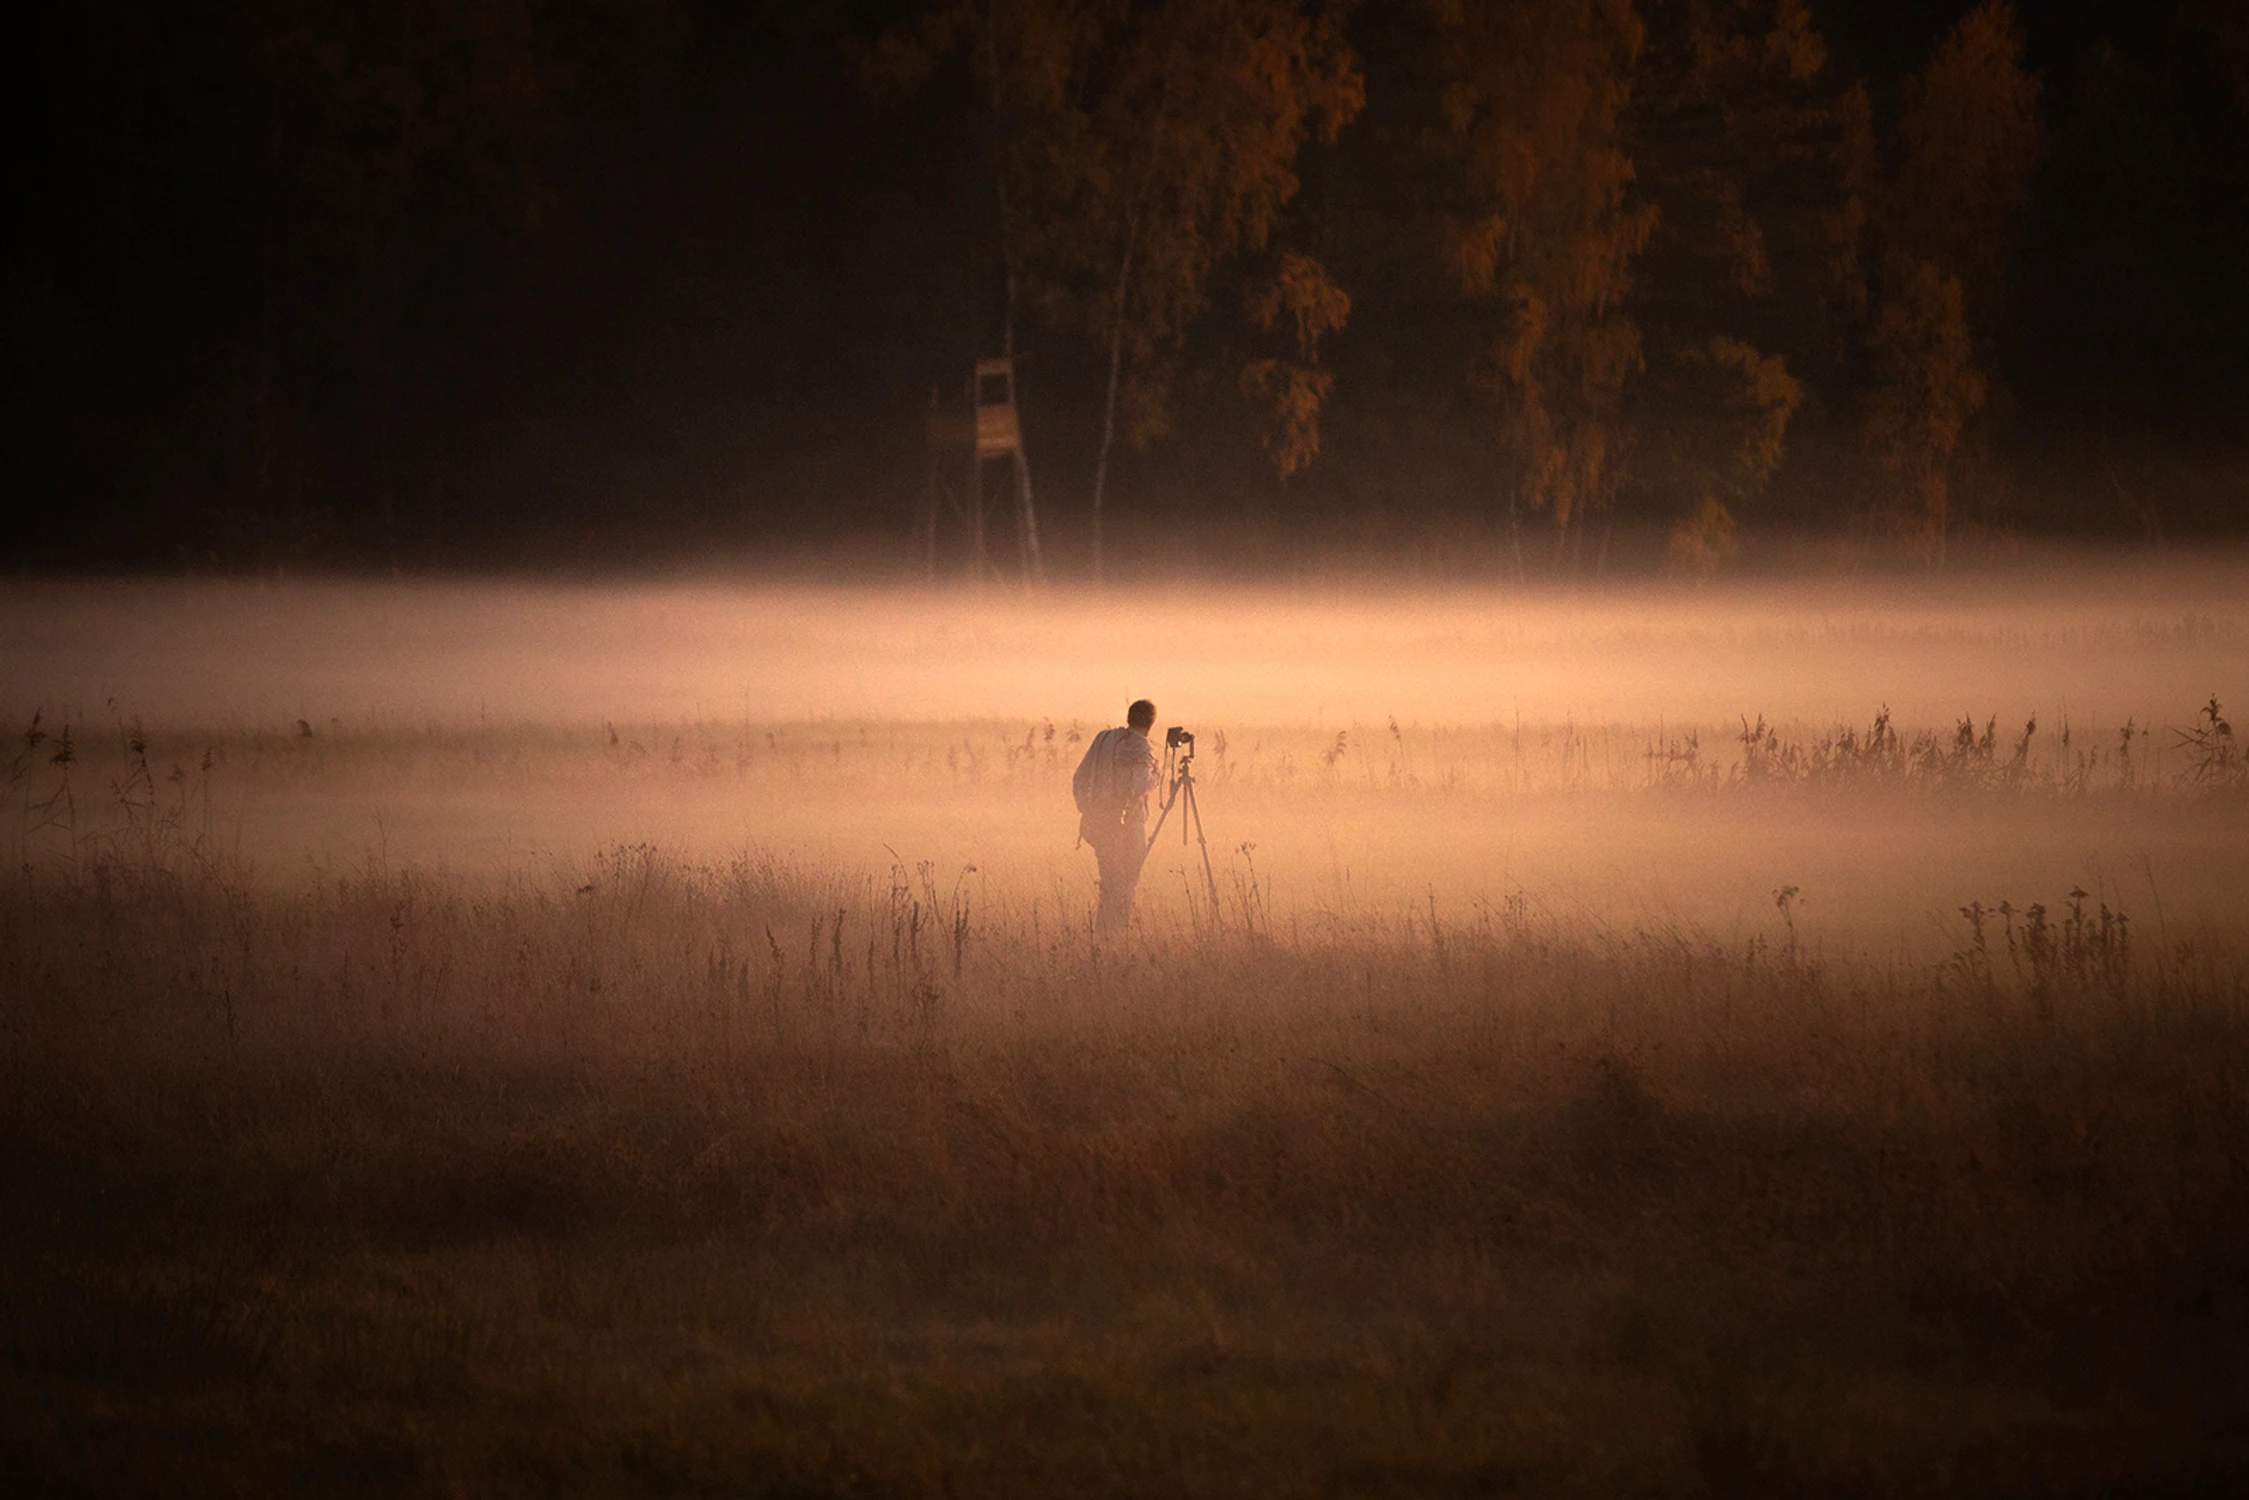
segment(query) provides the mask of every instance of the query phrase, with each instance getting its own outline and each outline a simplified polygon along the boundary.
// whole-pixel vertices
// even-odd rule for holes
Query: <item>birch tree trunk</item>
[[[1112,323],[1107,384],[1102,435],[1098,451],[1091,498],[1091,557],[1094,582],[1097,588],[1106,581],[1103,545],[1103,518],[1106,478],[1114,435],[1127,295],[1135,234],[1129,232],[1117,284],[1115,317]]]
[[[1007,277],[1007,308],[1003,332],[1003,353],[1010,363],[1010,390],[1017,399],[1016,447],[1013,454],[1018,506],[1017,516],[1025,586],[1044,586],[1045,575],[1030,467],[1013,362],[1016,353],[1014,336],[1017,280],[1009,250]],[[1004,187],[1002,193],[1003,217],[1005,210]]]
[[[1149,135],[1147,159],[1141,185],[1130,210],[1119,266],[1113,311],[1102,436],[1097,456],[1091,502],[1091,556],[1094,582],[1097,589],[1106,581],[1103,542],[1103,517],[1107,471],[1113,444],[1131,274],[1147,198],[1152,185],[1170,99],[1170,78],[1167,74]]]

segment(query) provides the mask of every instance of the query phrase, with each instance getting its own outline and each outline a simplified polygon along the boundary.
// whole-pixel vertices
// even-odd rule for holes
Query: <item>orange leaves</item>
[[[1280,477],[1286,479],[1308,466],[1320,450],[1319,418],[1322,406],[1333,387],[1333,376],[1324,370],[1290,361],[1268,358],[1251,362],[1242,373],[1240,385],[1243,395],[1267,415],[1262,442]]]
[[[1767,58],[1780,67],[1792,78],[1800,82],[1811,79],[1824,68],[1828,55],[1824,41],[1817,31],[1804,0],[1780,0],[1775,7],[1773,25],[1765,40]]]
[[[1673,527],[1667,542],[1667,556],[1672,566],[1700,583],[1707,582],[1727,560],[1738,553],[1735,518],[1726,506],[1713,497],[1705,495],[1692,512]]]
[[[1913,507],[1932,564],[1942,564],[1949,522],[1952,457],[1968,421],[1982,408],[1987,392],[1987,379],[1975,366],[1960,282],[1931,261],[1916,261],[1878,317],[1869,340],[1878,380],[1867,414],[1867,435],[1878,457],[1904,488],[1903,499]]]
[[[1474,298],[1495,295],[1509,223],[1505,216],[1494,211],[1469,219],[1451,218],[1440,227],[1439,258],[1462,290]]]
[[[1950,521],[1952,460],[1968,423],[1984,408],[1989,382],[1977,365],[1975,329],[1990,330],[2001,313],[2014,224],[2029,203],[2032,177],[2045,148],[2037,78],[2023,67],[2024,36],[2009,0],[1985,0],[1960,21],[1925,67],[1908,81],[1895,136],[1896,162],[1878,227],[1888,246],[1887,293],[1867,339],[1876,377],[1865,420],[1869,443],[1899,486],[1898,502],[1919,528],[1931,564],[1942,564]]]
[[[1630,0],[1523,0],[1510,4],[1460,4],[1441,11],[1451,83],[1445,102],[1474,211],[1454,217],[1440,239],[1444,266],[1467,294],[1506,304],[1490,345],[1501,438],[1516,464],[1516,497],[1530,509],[1551,511],[1561,531],[1576,513],[1606,502],[1623,436],[1616,423],[1616,402],[1641,361],[1639,329],[1622,311],[1633,266],[1658,222],[1654,203],[1634,201],[1635,168],[1621,141],[1622,118],[1645,33]]]
[[[1284,252],[1274,276],[1253,290],[1250,300],[1251,321],[1264,330],[1274,331],[1285,313],[1291,321],[1300,352],[1307,361],[1317,359],[1319,338],[1343,327],[1350,315],[1351,297],[1331,279],[1324,266],[1311,257],[1292,251]]]
[[[2032,177],[2044,152],[2044,130],[2039,114],[2040,81],[2023,66],[2024,35],[2008,0],[1986,0],[1961,20],[1926,66],[1909,80],[1896,132],[1898,162],[1890,206],[1892,234],[1908,254],[1937,261],[1962,279],[1978,323],[1996,314],[2015,221],[2029,204]]]
[[[1713,365],[1732,374],[1738,383],[1732,397],[1739,416],[1733,455],[1735,467],[1734,493],[1747,498],[1762,490],[1784,457],[1786,428],[1803,401],[1803,390],[1779,355],[1767,356],[1745,342],[1718,335],[1710,340],[1706,354]]]
[[[1363,104],[1364,85],[1336,6],[1284,0],[1175,0],[1136,6],[1073,4],[1066,0],[955,0],[886,38],[862,60],[862,73],[913,80],[925,76],[938,49],[960,48],[987,82],[1001,141],[1001,170],[1020,221],[1030,296],[1049,318],[1107,342],[1119,314],[1118,283],[1125,282],[1123,342],[1138,361],[1173,346],[1203,309],[1209,273],[1235,254],[1263,249],[1299,186],[1293,163],[1306,140],[1332,138]]]
[[[1869,340],[1881,381],[1870,425],[1885,452],[1902,468],[1948,457],[1968,419],[1981,409],[1986,391],[1985,377],[1975,368],[1960,282],[1926,259],[1915,264],[1877,320]]]
[[[1785,457],[1788,428],[1804,400],[1803,389],[1780,353],[1768,354],[1738,338],[1716,334],[1699,346],[1676,352],[1663,363],[1670,420],[1654,426],[1644,440],[1654,462],[1651,467],[1688,507],[1671,532],[1668,554],[1672,567],[1698,580],[1707,580],[1734,554],[1737,516],[1746,516],[1763,495]]]
[[[1319,415],[1334,384],[1333,375],[1318,368],[1319,344],[1324,334],[1343,328],[1351,311],[1350,297],[1311,256],[1285,251],[1273,276],[1253,287],[1248,300],[1251,322],[1269,333],[1289,324],[1298,358],[1260,358],[1245,366],[1239,384],[1243,395],[1259,410],[1263,419],[1261,441],[1283,480],[1305,468],[1320,452]]]

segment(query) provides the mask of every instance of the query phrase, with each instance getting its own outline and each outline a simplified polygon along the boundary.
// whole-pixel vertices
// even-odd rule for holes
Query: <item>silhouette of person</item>
[[[1119,938],[1130,924],[1137,885],[1146,854],[1148,799],[1160,779],[1158,760],[1149,739],[1156,715],[1155,705],[1145,698],[1129,705],[1126,724],[1095,735],[1073,776],[1073,795],[1080,814],[1079,838],[1094,848],[1099,876],[1099,900],[1095,928],[1097,938]]]

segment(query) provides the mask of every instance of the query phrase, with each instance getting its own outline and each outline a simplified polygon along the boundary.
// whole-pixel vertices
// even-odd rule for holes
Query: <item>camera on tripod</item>
[[[1191,836],[1200,849],[1212,917],[1219,911],[1220,897],[1204,834],[1196,792],[1197,778],[1194,771],[1195,735],[1190,729],[1175,725],[1166,730],[1163,778],[1168,783],[1154,828],[1148,833],[1146,850],[1152,852],[1176,804],[1184,803],[1180,821],[1182,844]]]

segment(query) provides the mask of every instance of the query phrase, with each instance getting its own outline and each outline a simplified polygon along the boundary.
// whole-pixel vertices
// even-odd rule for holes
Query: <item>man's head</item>
[[[1150,700],[1142,699],[1134,702],[1129,706],[1127,714],[1127,727],[1145,736],[1152,730],[1156,717],[1156,707]]]

